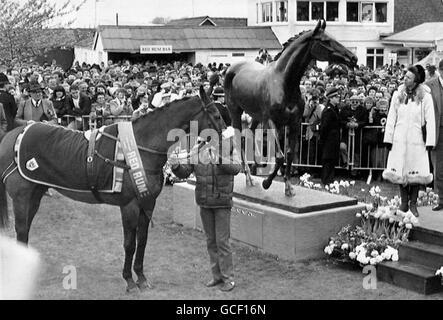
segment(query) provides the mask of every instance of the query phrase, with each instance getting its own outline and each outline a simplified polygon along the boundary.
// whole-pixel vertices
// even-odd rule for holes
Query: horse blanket
[[[24,131],[18,138],[15,147],[16,162],[20,173],[26,180],[51,187],[80,192],[91,192],[90,186],[87,174],[88,140],[83,132],[70,130],[62,127],[39,123],[35,123],[26,127]],[[115,177],[116,171],[114,167],[98,157],[94,157],[96,177],[97,191],[111,193],[118,189]],[[117,155],[116,141],[98,135],[95,149],[105,158],[115,160]],[[113,136],[117,136],[117,126],[113,125],[102,129]]]

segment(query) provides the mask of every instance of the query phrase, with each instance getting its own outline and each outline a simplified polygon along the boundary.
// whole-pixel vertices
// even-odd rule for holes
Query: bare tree
[[[86,0],[83,0],[76,5],[71,3],[71,0],[67,0],[60,6],[49,0],[27,0],[19,2],[12,0],[0,0],[0,53],[2,57],[11,59],[31,57],[37,55],[47,48],[66,46],[70,45],[64,34],[58,29],[53,29],[56,20],[65,19],[69,19],[70,14],[79,10]],[[64,20],[63,23],[66,27],[72,24],[75,20]]]
[[[171,19],[168,17],[156,17],[152,20],[152,24],[167,24]]]

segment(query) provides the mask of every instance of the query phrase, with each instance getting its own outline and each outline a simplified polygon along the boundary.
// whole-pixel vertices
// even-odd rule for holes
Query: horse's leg
[[[267,179],[263,181],[262,185],[265,190],[268,190],[272,184],[273,180],[277,176],[278,172],[283,165],[284,163],[284,155],[279,141],[277,128],[272,120],[269,120],[269,127],[271,130],[273,139],[268,139],[268,143],[273,140],[276,144],[276,153],[277,151],[276,160],[276,165],[273,172],[269,175]]]
[[[296,150],[296,146],[298,137],[297,126],[290,126],[289,129],[288,150],[287,148],[286,161],[287,165],[286,168],[284,182],[285,180],[285,195],[289,197],[294,197],[295,195],[295,189],[293,185],[291,183],[291,173],[292,165],[294,158]]]
[[[14,173],[7,179],[6,185],[13,202],[13,210],[15,217],[15,226],[17,241],[21,242],[26,245],[28,244],[30,227],[37,211],[38,211],[40,205],[41,199],[48,188],[46,187],[29,182],[16,173]]]
[[[139,217],[137,232],[137,243],[135,259],[134,264],[134,271],[138,278],[136,283],[140,290],[152,289],[152,285],[148,281],[144,274],[143,270],[143,266],[145,253],[146,243],[147,245],[148,232],[150,221],[149,217],[153,216],[151,211],[148,215],[142,210],[140,210]]]
[[[123,271],[122,275],[127,283],[127,287],[126,292],[131,293],[133,292],[138,288],[132,277],[132,266],[133,258],[136,248],[136,240],[137,228],[139,217],[139,208],[135,201],[134,201],[124,207],[121,207],[122,220],[124,235],[124,241],[125,259]]]

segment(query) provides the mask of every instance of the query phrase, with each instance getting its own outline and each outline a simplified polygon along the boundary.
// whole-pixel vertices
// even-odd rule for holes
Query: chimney
[[[116,13],[116,26],[120,25],[119,24],[118,17],[119,19],[118,14],[119,13]]]

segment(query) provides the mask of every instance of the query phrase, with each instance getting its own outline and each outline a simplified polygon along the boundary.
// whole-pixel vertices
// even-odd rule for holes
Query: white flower
[[[333,246],[335,243],[332,239],[329,243],[329,246]]]
[[[371,256],[375,258],[375,257],[379,256],[379,252],[377,250],[373,250],[371,254]]]
[[[414,217],[410,219],[413,226],[415,226],[419,225],[419,220],[418,218],[414,216]]]
[[[407,223],[406,225],[405,223],[405,227],[410,230],[412,229],[413,225],[411,223]]]
[[[397,262],[399,259],[398,253],[392,255],[392,259],[391,260],[395,262]]]
[[[378,187],[380,186],[376,186],[375,189],[375,191],[378,195],[381,191],[382,190]]]
[[[354,186],[356,182],[355,181],[351,181],[350,184],[352,186]]]
[[[370,264],[372,265],[376,265],[377,263],[377,259],[373,258],[370,259]]]
[[[392,217],[389,218],[389,223],[391,224],[395,222],[395,219]]]
[[[351,252],[349,253],[349,257],[351,260],[355,260],[357,256],[355,252]]]
[[[356,216],[357,218],[361,218],[362,216],[362,214],[361,213],[357,213]]]
[[[344,243],[341,247],[342,250],[346,250],[349,249],[349,245],[346,243]]]
[[[377,262],[378,263],[382,262],[386,259],[381,255],[380,255],[375,258]]]

